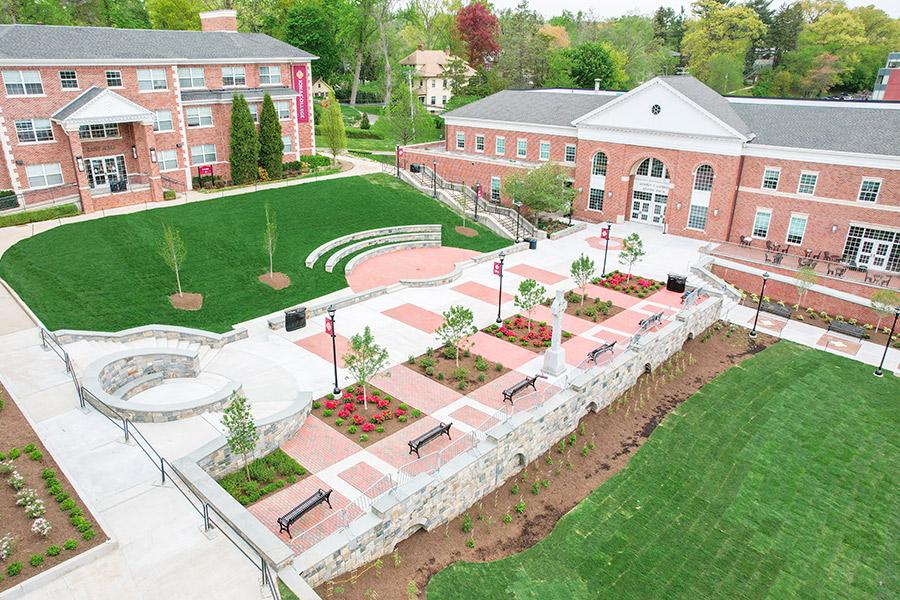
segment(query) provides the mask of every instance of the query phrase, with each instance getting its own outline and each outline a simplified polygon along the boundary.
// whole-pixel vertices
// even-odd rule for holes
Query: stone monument
[[[544,363],[542,368],[542,372],[550,376],[560,376],[566,369],[566,363],[565,350],[561,347],[562,329],[562,317],[565,313],[567,306],[563,291],[557,291],[555,299],[551,306],[552,317],[553,315],[551,346],[545,353]]]

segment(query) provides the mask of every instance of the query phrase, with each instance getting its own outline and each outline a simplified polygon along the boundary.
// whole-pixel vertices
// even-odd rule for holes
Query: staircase
[[[85,366],[104,356],[120,352],[138,350],[157,350],[163,353],[174,350],[184,351],[198,356],[201,370],[207,367],[221,349],[194,341],[178,340],[159,336],[157,337],[147,337],[136,340],[123,342],[108,338],[101,338],[81,340],[63,345],[66,351],[77,365]]]

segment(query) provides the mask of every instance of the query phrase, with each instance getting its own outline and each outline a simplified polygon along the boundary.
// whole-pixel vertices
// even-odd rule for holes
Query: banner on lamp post
[[[307,82],[308,64],[296,64],[292,66],[292,87],[297,94],[296,99],[296,114],[298,123],[309,123],[308,98],[308,84]]]
[[[333,322],[331,318],[327,317],[326,316],[325,323],[325,330],[326,334],[331,335],[333,335]]]
[[[600,237],[601,239],[605,240],[609,239],[609,228],[604,228],[601,230]]]
[[[497,276],[498,276],[502,275],[502,271],[503,267],[501,262],[497,261],[496,260],[493,264],[493,274]]]

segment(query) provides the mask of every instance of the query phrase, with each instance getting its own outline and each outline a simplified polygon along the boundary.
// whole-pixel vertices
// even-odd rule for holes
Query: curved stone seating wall
[[[312,268],[320,257],[332,250],[348,243],[372,237],[376,237],[404,233],[435,233],[440,234],[441,230],[441,224],[421,224],[418,225],[394,226],[361,231],[342,236],[331,240],[321,245],[312,251],[306,258],[305,264],[308,268]]]
[[[343,259],[365,248],[382,244],[418,241],[426,241],[441,242],[441,234],[439,230],[437,233],[415,233],[390,235],[371,238],[343,247],[329,257],[325,265],[325,272],[333,272],[334,267]]]
[[[213,348],[220,348],[227,344],[249,337],[246,329],[236,329],[224,334],[218,334],[197,329],[160,325],[148,325],[128,329],[117,332],[99,332],[76,330],[59,330],[54,333],[60,344],[67,344],[79,341],[112,341],[122,343],[127,343],[144,339],[166,339],[196,343],[209,346]]]
[[[347,264],[345,268],[345,275],[349,276],[357,265],[364,261],[379,255],[400,250],[412,249],[430,247],[441,247],[441,241],[420,241],[418,242],[408,242],[393,244],[377,247],[359,254],[352,258]]]

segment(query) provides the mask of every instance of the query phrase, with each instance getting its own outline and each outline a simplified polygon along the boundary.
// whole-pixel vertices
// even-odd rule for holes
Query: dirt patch
[[[455,232],[466,237],[476,237],[479,232],[472,228],[461,226],[455,226]]]
[[[186,293],[180,294],[176,293],[169,296],[169,300],[173,307],[180,310],[193,311],[197,311],[202,308],[203,300],[203,295],[198,293]]]
[[[468,512],[447,524],[429,532],[420,531],[398,545],[395,552],[318,587],[317,591],[325,598],[364,600],[368,598],[403,598],[411,580],[422,591],[435,573],[457,560],[478,561],[496,560],[528,548],[548,534],[561,517],[624,466],[666,415],[714,377],[778,340],[763,333],[751,341],[745,329],[718,324],[699,337],[686,343],[683,349],[650,374],[642,376],[638,382],[609,407],[584,417],[577,429],[495,491],[471,507]],[[516,504],[524,502],[524,513],[517,512]],[[474,541],[474,548],[466,546],[469,539]]]
[[[0,538],[10,535],[15,539],[13,552],[1,563],[3,578],[0,582],[0,591],[16,586],[31,577],[61,563],[74,556],[104,542],[107,538],[74,490],[21,412],[0,385],[0,400],[4,405],[0,412],[0,451],[4,456],[1,464],[6,463],[22,477],[22,489],[34,489],[47,510],[43,517],[52,525],[48,536],[43,536],[31,531],[34,520],[26,515],[26,508],[16,505],[17,493],[7,482],[12,474],[0,469]],[[82,512],[80,518],[89,524],[94,536],[87,539],[70,521],[69,506]],[[14,576],[8,576],[7,569],[12,563],[22,563],[21,572]],[[33,555],[43,556],[43,563],[36,567],[29,564]],[[61,502],[51,493],[50,485],[58,486]],[[60,552],[54,556],[47,555],[51,546],[59,546]],[[65,543],[70,539],[76,542],[76,549],[65,549]],[[53,479],[42,477],[46,470],[52,470]],[[21,454],[16,458],[11,458],[14,447]],[[26,446],[30,449],[33,443],[34,451],[25,453]]]
[[[268,272],[258,277],[259,281],[271,287],[276,290],[279,290],[287,288],[291,282],[290,278],[286,274],[279,272],[274,272],[270,275]]]
[[[363,388],[354,386],[344,389],[341,395],[328,394],[313,402],[312,413],[338,432],[363,448],[367,447],[391,435],[404,428],[414,421],[424,417],[425,413],[374,387],[369,386],[364,400]]]
[[[442,348],[421,355],[412,361],[407,361],[407,367],[432,378],[439,383],[451,389],[461,391],[468,394],[502,376],[512,370],[500,363],[493,363],[476,354],[469,352],[460,352],[458,368],[454,357],[450,354],[445,355]],[[465,370],[465,376],[461,372],[457,373],[457,368]]]

